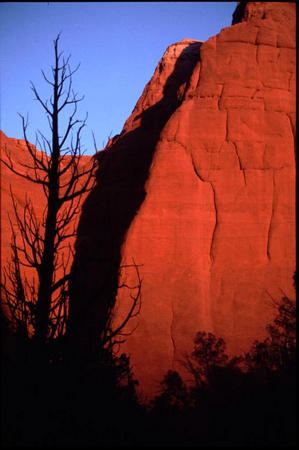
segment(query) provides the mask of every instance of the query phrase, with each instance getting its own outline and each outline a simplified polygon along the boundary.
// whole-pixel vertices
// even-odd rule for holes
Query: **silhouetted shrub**
[[[156,428],[162,437],[163,442],[181,443],[188,438],[195,442],[219,445],[232,443],[241,445],[270,444],[291,445],[295,443],[296,433],[295,387],[296,309],[295,302],[285,297],[277,305],[277,314],[273,322],[267,326],[268,337],[262,341],[255,341],[249,352],[243,356],[229,358],[225,351],[225,342],[211,333],[199,332],[195,335],[193,351],[189,354],[184,354],[184,358],[181,362],[183,366],[192,376],[192,382],[186,386],[178,372],[169,371],[160,383],[161,391],[152,403],[152,414],[156,421]]]
[[[167,413],[171,414],[179,412],[184,408],[185,408],[188,402],[188,390],[186,385],[185,385],[178,372],[176,371],[169,370],[161,382],[161,394],[156,397],[153,403],[153,407],[158,411],[162,413]]]
[[[180,361],[182,365],[193,377],[195,387],[199,387],[209,382],[209,378],[211,373],[215,367],[225,365],[228,360],[228,357],[225,352],[226,345],[223,339],[217,337],[211,333],[203,332],[198,332],[194,339],[194,349],[191,354],[184,353],[184,359]]]
[[[263,342],[255,341],[250,351],[246,355],[245,359],[249,369],[253,370],[284,371],[294,368],[296,357],[296,302],[286,297],[283,297],[280,303],[276,305],[278,312],[273,322],[266,327],[269,335]]]

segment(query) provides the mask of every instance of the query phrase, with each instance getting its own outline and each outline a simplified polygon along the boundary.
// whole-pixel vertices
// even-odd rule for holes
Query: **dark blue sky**
[[[186,38],[206,40],[230,25],[237,2],[65,2],[5,3],[1,2],[0,7],[0,46],[1,118],[0,127],[9,137],[22,138],[22,130],[18,112],[29,115],[30,127],[27,134],[34,143],[34,133],[37,128],[48,134],[48,127],[46,118],[30,89],[30,79],[34,82],[43,98],[50,98],[50,92],[41,75],[41,69],[48,73],[53,60],[53,41],[57,34],[62,31],[60,46],[66,55],[71,54],[71,63],[74,68],[81,61],[80,69],[73,77],[74,89],[80,94],[86,96],[79,109],[81,118],[88,112],[88,125],[83,134],[82,139],[89,153],[93,152],[91,130],[95,133],[98,149],[107,143],[108,136],[119,133],[141,94],[145,85],[151,77],[159,60],[169,45]]]

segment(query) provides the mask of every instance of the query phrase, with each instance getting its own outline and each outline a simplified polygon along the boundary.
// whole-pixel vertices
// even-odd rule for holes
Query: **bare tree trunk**
[[[39,130],[36,134],[36,141],[44,152],[40,154],[35,147],[28,142],[26,133],[27,123],[22,115],[23,132],[26,145],[31,160],[31,165],[19,163],[26,171],[16,168],[10,154],[6,151],[7,161],[0,159],[13,173],[30,181],[41,185],[47,199],[42,222],[36,216],[32,202],[26,198],[23,214],[19,212],[16,198],[11,190],[12,202],[17,223],[18,233],[16,233],[11,220],[13,260],[4,270],[5,281],[1,286],[14,323],[18,326],[24,324],[28,337],[33,336],[38,359],[47,357],[46,347],[49,342],[65,334],[68,311],[68,295],[69,263],[72,253],[70,245],[66,240],[76,236],[76,225],[74,220],[80,211],[82,196],[93,187],[96,161],[93,157],[89,166],[81,165],[82,155],[80,134],[86,123],[86,118],[82,120],[74,119],[77,109],[77,105],[83,98],[79,98],[72,88],[72,76],[80,66],[73,70],[69,66],[70,55],[66,60],[58,50],[59,35],[54,41],[55,59],[51,80],[42,72],[45,81],[51,86],[52,96],[49,101],[43,101],[32,82],[31,86],[36,98],[45,110],[51,131],[51,138],[47,139]],[[73,108],[63,133],[59,136],[60,113],[64,108],[69,106]],[[28,280],[24,272],[20,271],[20,265],[35,269],[37,283],[35,288],[35,280]],[[21,245],[16,242],[20,239]],[[23,294],[21,299],[19,292]]]
[[[49,174],[49,187],[48,208],[46,221],[43,258],[42,259],[40,269],[40,282],[38,296],[35,336],[36,340],[42,345],[46,343],[47,339],[49,321],[49,317],[52,295],[52,288],[54,269],[54,255],[55,257],[54,245],[56,230],[57,215],[59,204],[59,194],[58,190],[59,182],[59,157],[60,153],[58,129],[58,61],[57,46],[55,46],[55,61],[53,94],[52,131],[52,145],[51,166]]]

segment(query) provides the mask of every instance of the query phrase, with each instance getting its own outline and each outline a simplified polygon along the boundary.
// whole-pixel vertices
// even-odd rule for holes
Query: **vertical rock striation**
[[[210,331],[226,340],[229,351],[234,354],[247,350],[253,340],[264,336],[266,324],[273,316],[273,299],[294,295],[292,279],[295,266],[295,160],[294,156],[296,51],[295,46],[295,4],[282,2],[240,2],[233,17],[233,26],[224,29],[205,43],[185,40],[168,48],[121,133],[102,154],[99,166],[98,185],[85,204],[80,226],[74,270],[74,312],[90,304],[85,320],[73,326],[78,329],[76,345],[83,347],[82,336],[88,335],[91,340],[105,314],[105,300],[114,298],[119,266],[132,263],[132,258],[139,265],[143,280],[141,313],[128,327],[128,331],[138,325],[122,347],[131,357],[134,372],[145,395],[152,395],[164,373],[170,368],[179,369],[183,352],[191,348],[194,335],[199,330]],[[128,307],[128,294],[119,289],[116,306],[116,324]],[[134,272],[126,273],[127,283],[134,283]],[[80,273],[84,279],[80,292]]]

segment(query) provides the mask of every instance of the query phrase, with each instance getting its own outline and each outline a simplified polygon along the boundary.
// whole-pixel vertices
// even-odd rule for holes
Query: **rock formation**
[[[1,247],[1,270],[11,262],[12,252],[11,253],[12,232],[10,223],[10,219],[14,227],[17,236],[17,240],[21,243],[20,233],[16,224],[16,220],[10,190],[13,193],[20,216],[22,217],[26,200],[30,200],[34,208],[37,220],[41,222],[46,205],[46,198],[41,185],[13,173],[5,164],[1,163]],[[1,157],[6,163],[11,164],[19,172],[32,178],[35,178],[35,174],[32,168],[32,160],[24,140],[9,138],[0,130],[0,145]],[[82,156],[80,163],[80,168],[88,167],[91,161],[91,156]],[[29,279],[36,276],[35,271],[29,268],[23,267],[24,273]],[[66,240],[66,246],[69,244],[74,245],[74,236]],[[69,228],[72,230],[75,222],[79,217],[75,215]],[[72,263],[71,257],[67,266],[70,268]],[[81,201],[83,202],[87,194],[83,194]],[[38,154],[43,153],[37,150]],[[64,163],[67,163],[67,156]],[[67,175],[64,177],[67,182]],[[1,282],[5,281],[2,277]]]
[[[116,288],[122,282],[134,287],[137,273],[130,266],[121,271],[119,267],[138,263],[142,280],[142,304],[140,314],[126,326],[129,335],[120,350],[130,355],[133,370],[143,394],[150,396],[156,392],[160,380],[168,369],[181,370],[180,360],[184,352],[190,351],[196,331],[209,331],[225,339],[229,353],[234,354],[246,351],[254,340],[264,336],[266,324],[273,318],[273,302],[286,295],[294,298],[293,275],[295,268],[295,101],[296,94],[295,3],[277,2],[239,2],[233,17],[233,24],[205,42],[186,39],[169,47],[159,63],[121,134],[112,139],[106,149],[99,153],[98,183],[84,203],[78,233],[71,285],[72,302],[70,329],[74,348],[80,356],[89,351],[105,321],[107,309],[116,301],[115,325],[119,322],[130,306],[130,297],[127,290]],[[2,212],[6,204],[5,191],[2,198]]]
[[[11,228],[9,221],[9,216],[15,225],[13,209],[10,192],[10,188],[15,196],[18,204],[21,208],[25,204],[26,196],[32,199],[35,206],[38,217],[41,217],[45,206],[44,197],[42,194],[42,187],[16,175],[9,170],[4,164],[1,164],[1,267],[10,259]],[[0,131],[0,138],[1,158],[8,162],[6,151],[11,155],[14,166],[25,174],[25,168],[21,168],[20,163],[30,165],[31,161],[27,151],[25,141],[7,137],[4,133]]]
[[[157,389],[159,380],[169,368],[181,370],[179,362],[184,351],[190,350],[194,334],[199,330],[210,331],[225,339],[230,353],[235,354],[247,350],[254,339],[263,337],[266,323],[273,317],[273,299],[279,300],[283,295],[293,296],[295,216],[295,162],[294,158],[296,57],[295,48],[295,3],[240,2],[233,17],[233,26],[228,27],[204,43],[186,40],[169,46],[120,135],[113,140],[101,157],[97,187],[86,201],[80,223],[73,287],[77,295],[76,308],[89,310],[83,322],[76,324],[78,332],[76,346],[84,348],[82,336],[89,340],[105,316],[105,302],[113,301],[117,280],[119,264],[139,263],[143,280],[141,313],[128,326],[128,332],[138,325],[121,349],[130,355],[134,373],[140,383],[142,392],[151,395]],[[128,292],[119,290],[116,306],[116,324],[129,304]],[[136,283],[134,271],[126,271],[126,283]]]

